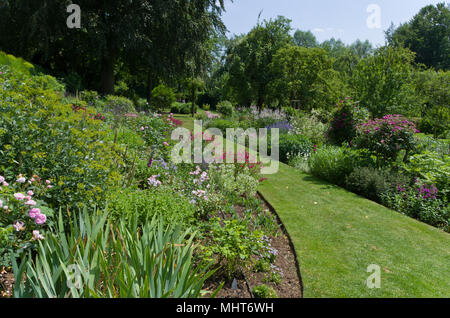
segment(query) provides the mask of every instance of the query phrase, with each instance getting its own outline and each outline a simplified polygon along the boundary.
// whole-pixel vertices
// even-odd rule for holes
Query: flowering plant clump
[[[356,126],[360,123],[366,121],[369,117],[369,113],[366,108],[361,107],[349,97],[347,97],[343,100],[340,100],[336,105],[336,110],[333,117],[330,127],[328,131],[328,137],[333,143],[337,144],[341,144],[344,142],[349,142],[353,139],[356,134]]]
[[[35,246],[36,241],[45,239],[44,231],[49,222],[53,214],[53,212],[41,198],[45,198],[47,191],[52,187],[50,179],[45,181],[35,175],[28,180],[25,176],[19,175],[14,182],[8,183],[4,177],[0,175],[0,228],[4,234],[0,246],[0,263],[4,262],[2,253],[6,253],[9,250],[17,251],[26,249]]]
[[[387,115],[382,118],[368,121],[368,122],[358,125],[357,130],[357,136],[355,139],[355,143],[356,147],[361,148],[368,149],[371,153],[377,157],[378,164],[381,164],[381,159],[388,163],[396,160],[401,150],[405,150],[405,154],[403,160],[405,163],[408,158],[409,154],[416,148],[417,144],[414,134],[419,132],[416,128],[415,124],[409,121],[400,115]]]

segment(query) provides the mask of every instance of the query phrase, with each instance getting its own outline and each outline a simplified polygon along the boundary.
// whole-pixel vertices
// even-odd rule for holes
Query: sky
[[[320,42],[332,38],[340,39],[347,44],[352,44],[356,39],[364,40],[368,39],[375,46],[382,46],[385,41],[384,32],[392,22],[397,26],[412,19],[424,6],[449,1],[441,0],[309,0],[232,0],[224,0],[226,11],[223,15],[223,20],[229,32],[227,35],[247,33],[257,24],[258,16],[261,11],[261,20],[275,18],[280,15],[292,20],[292,29],[311,30]]]

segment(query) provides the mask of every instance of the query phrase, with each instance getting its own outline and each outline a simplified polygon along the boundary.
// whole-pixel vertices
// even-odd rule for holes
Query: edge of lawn
[[[301,270],[301,275],[305,297],[407,297],[450,297],[450,234],[382,206],[339,187],[330,184],[281,163],[277,174],[265,176],[269,179],[260,185],[259,191],[264,198],[274,209],[284,225],[295,248]],[[369,289],[365,283],[369,275],[366,268],[371,264],[378,264],[381,268],[381,289]]]

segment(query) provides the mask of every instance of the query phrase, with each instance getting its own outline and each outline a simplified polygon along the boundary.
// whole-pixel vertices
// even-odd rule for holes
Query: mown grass
[[[280,169],[277,174],[268,176],[268,180],[260,186],[260,192],[276,210],[290,235],[297,253],[304,286],[304,297],[450,297],[450,235],[444,232],[384,207],[338,187],[327,183],[280,163]],[[367,268],[371,263],[381,266],[381,289],[369,289],[365,283],[371,273],[367,273]]]

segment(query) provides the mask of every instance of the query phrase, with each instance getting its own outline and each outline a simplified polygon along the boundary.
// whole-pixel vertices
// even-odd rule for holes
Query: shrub
[[[325,143],[326,139],[326,135],[329,128],[327,124],[322,123],[315,115],[311,114],[300,114],[299,116],[295,116],[292,120],[292,124],[294,133],[308,137],[314,144],[322,145],[321,144]]]
[[[205,128],[205,129],[212,128],[216,128],[221,130],[224,135],[226,134],[226,129],[229,128],[238,128],[238,124],[234,121],[229,120],[225,119],[216,119],[218,120],[213,120],[208,123],[207,124]]]
[[[136,189],[124,189],[110,194],[109,208],[112,216],[116,219],[123,219],[130,222],[136,216],[138,219],[139,224],[144,224],[151,220],[156,216],[160,219],[168,223],[172,223],[187,224],[192,223],[195,212],[195,207],[189,203],[188,199],[177,194],[167,188],[160,188],[144,190]]]
[[[104,103],[104,110],[112,113],[116,115],[122,115],[128,113],[132,113],[136,112],[136,110],[132,101],[124,97],[111,95],[107,96]]]
[[[30,77],[20,73],[11,72],[6,70],[0,78],[0,88],[2,92],[0,107],[0,170],[4,171],[4,177],[11,178],[20,174],[29,175],[36,174],[45,179],[50,179],[54,187],[49,192],[48,203],[53,208],[60,206],[84,204],[94,205],[103,204],[105,191],[115,186],[120,176],[117,166],[121,161],[117,155],[115,146],[106,141],[107,132],[101,121],[91,119],[82,112],[74,112],[71,106],[61,104],[61,96],[51,89],[46,89],[39,76]]]
[[[400,115],[387,115],[380,119],[371,120],[357,127],[357,136],[355,139],[355,144],[357,148],[364,148],[369,150],[373,155],[377,157],[377,164],[380,165],[383,163],[389,163],[397,160],[398,156],[402,150],[406,152],[403,159],[405,163],[410,153],[416,149],[417,143],[414,134],[418,132],[414,124]]]
[[[281,134],[279,137],[279,149],[280,161],[286,163],[290,160],[289,159],[297,156],[301,156],[305,157],[310,155],[313,149],[313,144],[307,137],[300,135]]]
[[[2,234],[0,241],[0,266],[11,266],[10,251],[16,258],[23,252],[37,247],[37,241],[45,238],[48,226],[52,224],[53,212],[45,203],[46,195],[50,185],[36,175],[28,180],[22,175],[17,176],[17,181],[8,183],[4,177],[0,175],[0,231]]]
[[[98,110],[103,111],[104,107],[104,102],[102,99],[96,91],[86,91],[86,90],[81,92],[80,97],[85,103],[86,101],[87,106],[96,108]]]
[[[279,298],[275,290],[271,287],[264,284],[262,285],[256,286],[252,289],[252,293],[255,298]]]
[[[383,204],[397,211],[423,222],[440,228],[450,233],[450,207],[447,201],[444,201],[437,198],[438,194],[438,189],[433,185],[420,185],[416,184],[414,187],[400,186],[396,193],[388,193],[383,196]]]
[[[152,92],[152,99],[151,103],[154,108],[158,110],[163,110],[171,107],[172,103],[175,101],[175,94],[171,88],[161,84],[153,89]]]
[[[228,101],[222,101],[218,103],[216,107],[216,110],[223,115],[228,117],[232,116],[234,109],[232,104]]]
[[[218,263],[222,265],[224,273],[228,278],[232,278],[235,274],[239,274],[241,270],[246,269],[251,263],[253,255],[258,255],[264,245],[262,239],[263,233],[259,231],[252,231],[243,223],[236,220],[222,220],[218,218],[212,218],[209,223],[208,235],[210,243],[202,248],[203,252],[203,256],[205,260],[217,259]]]
[[[128,223],[120,220],[116,225],[107,221],[107,212],[88,213],[84,211],[78,219],[75,213],[71,231],[67,234],[61,220],[63,218],[60,212],[56,234],[49,234],[44,241],[39,242],[39,249],[36,256],[24,257],[18,264],[13,260],[13,269],[15,277],[14,297],[19,298],[153,298],[187,298],[200,297],[203,284],[214,272],[209,270],[210,264],[198,266],[194,264],[192,255],[194,248],[193,240],[196,235],[189,229],[183,229],[177,224],[164,225],[156,218],[138,228],[136,222]]]
[[[370,167],[356,167],[354,171],[347,176],[345,180],[345,185],[348,190],[361,195],[367,198],[380,203],[382,202],[382,195],[396,191],[398,186],[404,185],[410,183],[410,177],[396,173],[392,171],[380,170]]]
[[[366,109],[361,107],[350,98],[347,97],[345,100],[342,100],[336,104],[337,109],[335,111],[328,132],[328,139],[335,144],[339,145],[345,142],[349,142],[355,137],[356,133],[356,129],[357,125],[361,123],[366,121],[369,117],[369,113]]]
[[[345,179],[354,169],[355,155],[351,150],[347,148],[327,145],[318,149],[314,154],[312,154],[308,161],[308,165],[311,173],[317,177],[337,185],[344,185]]]
[[[450,199],[450,155],[446,154],[440,154],[433,152],[426,151],[423,153],[414,155],[410,158],[409,162],[403,165],[403,169],[415,177],[419,178],[424,182],[428,184],[435,184],[440,191],[443,198]]]
[[[202,109],[206,111],[210,111],[211,109],[211,108],[210,104],[203,104]]]

